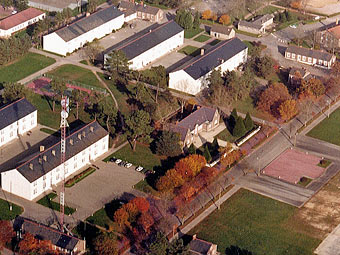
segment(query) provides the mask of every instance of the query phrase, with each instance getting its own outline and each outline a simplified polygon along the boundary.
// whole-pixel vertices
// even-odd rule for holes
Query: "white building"
[[[215,25],[212,26],[210,30],[210,35],[216,37],[214,38],[226,40],[235,37],[235,30],[231,27],[224,26],[215,24]]]
[[[201,55],[197,57],[188,63],[169,74],[169,88],[181,91],[190,94],[195,95],[204,89],[208,87],[208,78],[212,70],[220,68],[222,73],[226,71],[231,71],[247,61],[248,48],[239,38],[234,38],[229,40],[221,42],[207,50],[201,49]]]
[[[184,29],[178,25],[174,20],[165,23],[160,25],[159,24],[155,24],[148,28],[140,32],[129,38],[122,43],[114,46],[106,51],[104,55],[104,63],[111,52],[115,50],[120,50],[124,52],[126,56],[130,63],[130,68],[133,69],[138,70],[143,68],[147,65],[159,58],[165,55],[179,47],[184,44]]]
[[[77,49],[82,47],[88,42],[92,42],[95,38],[99,39],[110,33],[114,30],[120,29],[124,23],[124,14],[120,11],[114,6],[106,8],[96,12],[91,15],[77,21],[70,25],[56,31],[43,37],[43,48],[44,50],[59,54],[65,56],[69,53],[71,53]]]
[[[37,126],[37,109],[24,98],[22,98],[8,105],[1,108],[0,111],[0,146],[1,146],[11,141],[21,135]]]
[[[150,6],[146,4],[144,4],[142,0],[140,3],[135,3],[135,1],[133,0],[129,1],[125,1],[123,0],[119,5],[119,9],[124,12],[125,16],[125,21],[127,22],[131,20],[136,18],[144,20],[148,20],[152,22],[159,22],[163,20],[164,15],[162,10],[156,7]]]
[[[51,12],[53,11],[56,12],[62,12],[64,8],[69,8],[73,10],[73,9],[78,8],[87,4],[89,0],[28,0],[28,5],[32,7]]]
[[[268,28],[273,24],[274,15],[272,14],[267,14],[265,15],[259,16],[254,19],[250,21],[241,20],[238,24],[238,28],[239,30],[255,34],[261,34],[265,33]]]
[[[33,8],[29,8],[27,9],[7,17],[1,20],[0,21],[0,37],[6,38],[11,36],[12,34],[25,28],[45,18],[45,13],[37,9]]]
[[[30,158],[25,158],[21,160],[17,160],[12,164],[17,165],[1,173],[1,185],[2,189],[29,200],[32,200],[47,191],[51,190],[53,185],[56,185],[63,180],[63,167],[61,166],[60,141],[48,147],[40,146],[40,151],[32,151]],[[108,132],[95,121],[73,133],[67,137],[66,144],[65,179],[80,169],[84,167],[103,154],[108,151],[109,139]]]

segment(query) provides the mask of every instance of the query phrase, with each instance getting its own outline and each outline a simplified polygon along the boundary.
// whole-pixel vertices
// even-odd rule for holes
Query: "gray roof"
[[[147,5],[144,5],[127,1],[121,1],[120,5],[119,6],[120,9],[129,10],[131,10],[135,12],[140,12],[147,13],[152,15],[156,15],[160,10],[159,8]]]
[[[200,239],[194,238],[189,244],[189,251],[193,254],[207,254],[209,250],[212,245],[212,243]]]
[[[36,111],[36,108],[24,98],[22,98],[18,100],[1,108],[0,111],[0,120],[1,118],[0,125],[0,130],[8,126],[22,118],[30,114],[35,111]]]
[[[98,11],[87,17],[85,17],[77,21],[70,25],[56,31],[55,33],[59,36],[66,42],[70,41],[75,38],[79,37],[79,36],[96,28],[124,14],[114,6],[112,6]]]
[[[225,26],[219,25],[214,25],[212,26],[210,31],[217,32],[222,34],[229,35],[233,29],[233,28]]]
[[[212,121],[217,110],[213,108],[202,106],[204,107],[201,107],[189,115],[178,123],[177,126],[187,129],[191,130],[190,131],[194,130],[196,125],[200,125],[208,121],[209,122],[211,122]]]
[[[172,20],[166,23],[158,25],[149,30],[145,30],[144,34],[140,34],[137,38],[134,36],[125,40],[123,44],[118,44],[111,49],[113,50],[122,50],[125,54],[129,61],[130,60],[163,42],[179,33],[183,31],[183,28],[179,26],[176,22]]]
[[[237,38],[233,38],[233,39],[222,41],[209,49],[206,52],[203,56],[198,56],[191,62],[182,69],[192,77],[196,80],[209,72],[220,65],[221,65],[222,61],[226,61],[247,48],[247,47],[241,40]]]
[[[171,125],[170,128],[171,131],[179,134],[180,135],[180,139],[183,143],[184,142],[187,135],[190,130],[187,128],[182,127],[177,125]]]
[[[273,18],[274,18],[274,15],[272,14],[268,14],[260,16],[259,16],[254,19],[255,20],[249,21],[241,20],[239,23],[239,25],[253,28],[260,29],[261,29],[264,23]]]
[[[32,151],[31,156],[27,158],[17,160],[17,165],[16,169],[31,183],[44,175],[60,165],[61,158],[60,149],[60,141],[47,148],[41,153],[36,151]],[[107,135],[108,133],[104,128],[100,126],[98,122],[95,121],[78,130],[69,135],[66,140],[66,161],[72,157],[90,146]],[[30,167],[30,164],[33,164],[33,171]],[[44,156],[46,156],[46,161],[43,160]],[[52,151],[55,151],[55,155],[52,154]],[[91,126],[94,129],[91,132]],[[71,139],[74,142],[71,145]],[[80,135],[81,139],[77,136]]]
[[[25,218],[19,216],[15,220],[13,224],[14,231],[18,231],[27,232],[31,234],[36,238],[40,240],[50,240],[52,244],[56,245],[58,247],[69,250],[69,251],[73,251],[78,242],[82,240],[66,234],[58,230],[44,225]]]
[[[293,46],[295,45],[290,45],[286,50],[286,52],[292,53],[303,56],[314,58],[320,60],[326,61],[330,61],[332,59],[333,55],[325,51],[308,49],[303,47]]]

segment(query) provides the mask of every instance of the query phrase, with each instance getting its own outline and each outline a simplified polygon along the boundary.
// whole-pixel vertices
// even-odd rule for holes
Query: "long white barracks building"
[[[24,98],[22,98],[12,103],[0,108],[0,146],[1,146],[13,140],[19,136],[32,129],[37,126],[37,109]]]
[[[222,73],[226,71],[231,71],[247,61],[248,48],[238,37],[219,43],[207,50],[201,49],[201,54],[188,63],[172,72],[169,73],[169,88],[181,91],[186,93],[195,95],[202,91],[204,88],[208,87],[208,78],[212,70],[220,68]]]
[[[60,183],[63,179],[63,172],[61,164],[60,141],[48,147],[40,146],[40,151],[33,151],[28,158],[16,159],[13,163],[15,166],[5,171],[1,172],[1,185],[2,189],[29,200],[32,200],[47,191],[52,189],[52,185]],[[69,135],[66,140],[65,179],[81,168],[89,164],[104,153],[108,151],[109,141],[109,137],[108,132],[95,121]]]
[[[92,42],[95,38],[99,39],[110,33],[114,30],[120,29],[124,23],[124,14],[114,6],[106,8],[96,12],[91,15],[81,19],[75,22],[70,25],[56,31],[43,37],[43,48],[44,50],[59,54],[65,56],[69,53],[71,53],[77,49],[82,47],[88,42]]]

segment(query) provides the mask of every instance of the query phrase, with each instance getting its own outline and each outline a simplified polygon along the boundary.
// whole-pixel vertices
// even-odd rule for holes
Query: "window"
[[[324,61],[324,66],[327,66],[328,62],[327,64],[327,61]]]
[[[34,196],[36,193],[37,195],[37,191],[36,187],[33,191]]]
[[[35,186],[37,186],[37,181],[36,181],[32,184]]]
[[[319,60],[319,65],[322,65],[322,60]]]
[[[34,118],[34,113],[32,113],[31,116],[31,118]]]
[[[74,169],[78,168],[77,167],[77,162],[75,162],[74,165]]]
[[[10,137],[14,136],[13,135],[13,131],[10,132]]]
[[[1,135],[5,134],[4,133],[4,130],[1,130]]]
[[[43,178],[43,180],[46,180],[46,175],[44,175]]]
[[[302,58],[303,61],[306,61],[306,57],[304,55]]]
[[[1,137],[1,142],[4,142],[4,137]]]
[[[297,57],[298,60],[301,60],[301,56],[299,54]]]
[[[57,174],[56,179],[57,180],[59,180],[59,174]]]
[[[290,53],[287,53],[287,57],[290,57]]]
[[[46,182],[43,182],[43,189],[47,188],[46,187]]]
[[[308,62],[311,63],[312,62],[312,58],[310,57],[308,57]]]
[[[82,163],[86,162],[85,161],[85,158],[82,158]]]

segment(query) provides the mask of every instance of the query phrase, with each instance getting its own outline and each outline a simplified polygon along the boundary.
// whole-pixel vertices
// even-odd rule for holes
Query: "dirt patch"
[[[1,5],[0,7],[0,19],[2,19],[6,18],[6,17],[11,15],[11,14],[14,9],[12,8],[8,8],[4,9]]]
[[[317,0],[309,0],[307,3],[308,6],[316,8],[322,8],[330,4],[334,4],[338,3],[338,0],[321,0],[323,1]]]
[[[340,173],[336,176],[327,184],[300,209],[298,209],[297,213],[289,220],[290,224],[296,224],[298,221],[301,225],[300,232],[311,234],[316,238],[323,239],[340,223],[340,202],[339,198],[340,194]]]

